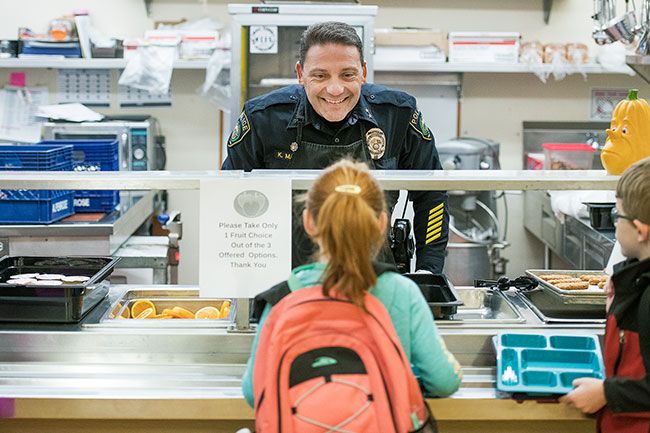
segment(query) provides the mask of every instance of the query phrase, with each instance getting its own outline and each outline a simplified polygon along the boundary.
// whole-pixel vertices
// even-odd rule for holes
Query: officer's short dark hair
[[[305,58],[308,50],[315,45],[323,45],[331,43],[336,44],[356,47],[359,53],[362,65],[364,61],[362,42],[354,28],[348,24],[340,22],[329,21],[314,24],[308,27],[302,35],[300,42],[299,64],[304,65]]]

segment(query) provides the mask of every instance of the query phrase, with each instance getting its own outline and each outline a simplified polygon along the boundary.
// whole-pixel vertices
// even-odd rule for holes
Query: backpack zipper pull
[[[421,425],[421,423],[417,416],[418,415],[414,412],[412,412],[411,415],[411,419],[413,426],[414,429],[419,429]]]

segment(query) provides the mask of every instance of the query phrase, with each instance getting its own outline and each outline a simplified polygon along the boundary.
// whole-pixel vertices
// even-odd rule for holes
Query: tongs
[[[507,277],[501,277],[497,280],[488,280],[478,279],[474,280],[474,287],[486,287],[503,291],[508,290],[511,286],[521,291],[528,291],[537,288],[538,284],[537,280],[528,276],[521,276],[514,279],[510,279]]]

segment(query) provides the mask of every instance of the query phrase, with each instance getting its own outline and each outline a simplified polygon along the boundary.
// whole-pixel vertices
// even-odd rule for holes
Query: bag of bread
[[[567,57],[566,48],[564,44],[551,43],[544,46],[544,63],[562,63],[566,61]]]
[[[588,48],[585,44],[579,43],[569,43],[565,45],[566,52],[566,56],[569,63],[576,64],[584,64],[588,62],[589,58],[588,52]]]
[[[538,64],[543,62],[543,45],[538,41],[530,41],[521,43],[520,52],[520,63],[531,64]]]

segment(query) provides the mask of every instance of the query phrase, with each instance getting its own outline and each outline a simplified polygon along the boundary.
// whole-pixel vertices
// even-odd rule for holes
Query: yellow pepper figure
[[[613,112],[610,128],[606,130],[608,138],[601,154],[601,161],[608,173],[614,175],[620,175],[633,163],[650,155],[650,107],[645,99],[638,98],[638,89],[630,89],[627,99],[618,103]]]

